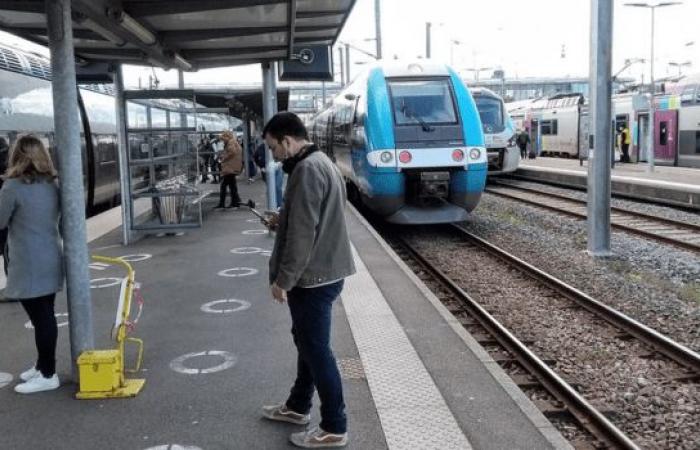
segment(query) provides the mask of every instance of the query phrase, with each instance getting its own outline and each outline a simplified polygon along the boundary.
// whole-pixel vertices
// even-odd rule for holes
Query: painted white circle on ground
[[[266,229],[255,229],[253,230],[246,230],[242,232],[242,234],[247,235],[263,235],[268,233],[269,231]]]
[[[106,278],[102,278],[92,279],[90,282],[90,287],[93,289],[104,288],[113,286],[118,285],[122,283],[122,278],[108,277]]]
[[[127,255],[117,258],[125,262],[137,262],[146,260],[151,258],[153,256],[149,254],[134,254],[130,255]]]
[[[241,311],[250,308],[251,304],[246,301],[235,299],[223,299],[206,303],[199,308],[204,312],[209,313],[222,314],[226,314]],[[214,307],[221,304],[228,304],[237,305],[232,308],[222,309]]]
[[[264,256],[270,257],[272,252],[270,251],[263,251],[259,253]]]
[[[260,253],[264,251],[262,248],[256,247],[241,247],[239,248],[235,248],[229,251],[232,253],[235,254],[251,254]]]
[[[178,373],[189,374],[209,374],[225,370],[233,366],[237,361],[237,357],[229,352],[213,350],[211,351],[199,352],[186,354],[175,359],[170,363],[170,368]],[[190,368],[185,366],[185,361],[194,358],[202,357],[205,356],[217,356],[223,359],[222,363],[215,366],[203,369]]]
[[[236,267],[234,268],[228,269],[218,272],[218,276],[229,277],[241,277],[254,275],[259,272],[256,268],[240,267]]]
[[[251,223],[259,223],[260,221],[260,219],[256,219],[255,218],[251,219],[247,219],[246,222]]]
[[[0,388],[2,388],[6,386],[12,382],[13,381],[13,377],[10,373],[0,372]]]
[[[184,445],[174,444],[165,444],[147,448],[147,449],[144,450],[202,450],[200,447]]]
[[[63,327],[68,325],[69,321],[65,320],[66,321],[59,322],[57,323],[57,327]],[[24,325],[24,327],[28,329],[32,329],[34,328],[31,322],[32,321],[27,321]],[[55,316],[56,318],[63,317],[67,317],[70,315],[67,313],[56,313]]]

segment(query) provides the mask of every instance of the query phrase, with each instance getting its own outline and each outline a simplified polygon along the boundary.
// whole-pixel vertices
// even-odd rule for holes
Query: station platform
[[[269,292],[267,268],[273,237],[246,209],[213,211],[207,206],[203,227],[180,236],[145,237],[127,247],[121,246],[119,228],[90,241],[91,254],[124,258],[133,264],[144,300],[143,314],[132,335],[145,340],[145,363],[141,373],[127,376],[147,379],[144,389],[136,398],[115,400],[74,400],[77,386],[70,382],[69,347],[65,293],[58,294],[56,310],[59,322],[58,373],[64,384],[59,390],[24,396],[12,391],[19,373],[29,367],[35,357],[32,331],[26,326],[27,318],[19,303],[0,302],[0,448],[5,449],[268,449],[289,448],[288,435],[304,427],[262,420],[260,406],[285,400],[295,375],[296,355],[290,332],[291,322],[287,306],[274,303]],[[345,289],[334,309],[333,344],[343,379],[349,426],[349,449],[529,449],[571,447],[501,369],[350,206],[346,212],[358,273],[346,280]],[[98,349],[114,348],[109,336],[119,290],[120,269],[111,266],[91,265],[94,330]],[[241,197],[264,205],[264,185],[259,181],[250,185],[239,183]],[[312,413],[312,425],[319,422],[317,398]]]
[[[700,210],[700,169],[685,168],[656,165],[653,172],[647,172],[647,163],[622,163],[616,162],[612,172],[611,188],[614,195],[626,196],[632,198],[656,201],[682,207]],[[552,157],[540,157],[522,161],[513,176],[582,188],[586,188],[587,183],[588,161],[581,162],[577,159],[568,159]]]

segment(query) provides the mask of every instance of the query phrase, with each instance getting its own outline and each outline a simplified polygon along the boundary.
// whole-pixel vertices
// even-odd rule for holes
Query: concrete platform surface
[[[700,210],[700,169],[672,167],[666,166],[655,166],[654,172],[648,172],[646,163],[616,163],[611,173],[611,188],[613,194],[645,200],[651,200],[683,207]],[[539,157],[522,161],[514,176],[540,180],[583,188],[587,186],[588,161],[583,161],[582,166],[578,159],[570,159],[551,157]]]
[[[118,400],[73,400],[78,386],[70,383],[69,348],[65,293],[58,296],[56,308],[59,322],[58,373],[65,384],[58,390],[25,397],[12,392],[19,373],[31,365],[35,357],[32,330],[26,327],[27,318],[18,303],[0,303],[0,449],[289,449],[288,434],[304,427],[269,422],[260,417],[260,405],[284,400],[295,374],[295,352],[290,333],[291,323],[287,307],[271,301],[266,271],[273,239],[251,214],[244,210],[211,211],[209,201],[203,228],[179,236],[147,237],[127,247],[121,246],[119,229],[90,242],[91,253],[132,260],[144,299],[143,314],[133,334],[146,342],[144,369],[134,376],[147,379],[143,392],[135,398]],[[565,448],[569,446],[427,290],[349,209],[348,216],[359,272],[348,280],[341,299],[334,309],[333,343],[343,378],[350,433],[349,449],[460,448],[499,449]],[[97,348],[113,348],[109,335],[117,303],[119,268],[94,264],[91,269],[94,330]],[[241,196],[263,204],[264,186],[259,182],[249,186],[240,182]],[[319,422],[317,398],[311,423]],[[130,350],[127,365],[133,365],[134,355]]]

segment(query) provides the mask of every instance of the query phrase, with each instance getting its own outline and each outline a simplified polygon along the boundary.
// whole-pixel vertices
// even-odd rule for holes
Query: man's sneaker
[[[42,375],[35,376],[35,377],[24,383],[16,385],[14,389],[17,393],[24,394],[28,394],[57,389],[60,385],[58,377],[55,373],[51,378],[47,378]]]
[[[278,421],[287,422],[299,425],[307,425],[310,421],[310,414],[301,414],[288,409],[284,403],[279,405],[263,406],[262,410],[263,412],[263,416],[268,419]]]
[[[319,448],[342,447],[346,446],[348,442],[348,437],[347,433],[337,434],[329,433],[318,427],[303,432],[293,433],[290,436],[290,442],[298,447],[307,448]]]
[[[23,381],[28,381],[38,375],[40,373],[34,366],[29,369],[21,373],[19,377]]]

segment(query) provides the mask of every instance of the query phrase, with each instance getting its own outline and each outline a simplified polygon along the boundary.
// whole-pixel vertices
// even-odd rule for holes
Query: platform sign
[[[332,50],[330,46],[320,45],[311,45],[305,46],[294,46],[293,59],[279,62],[279,81],[333,81],[333,69]]]

